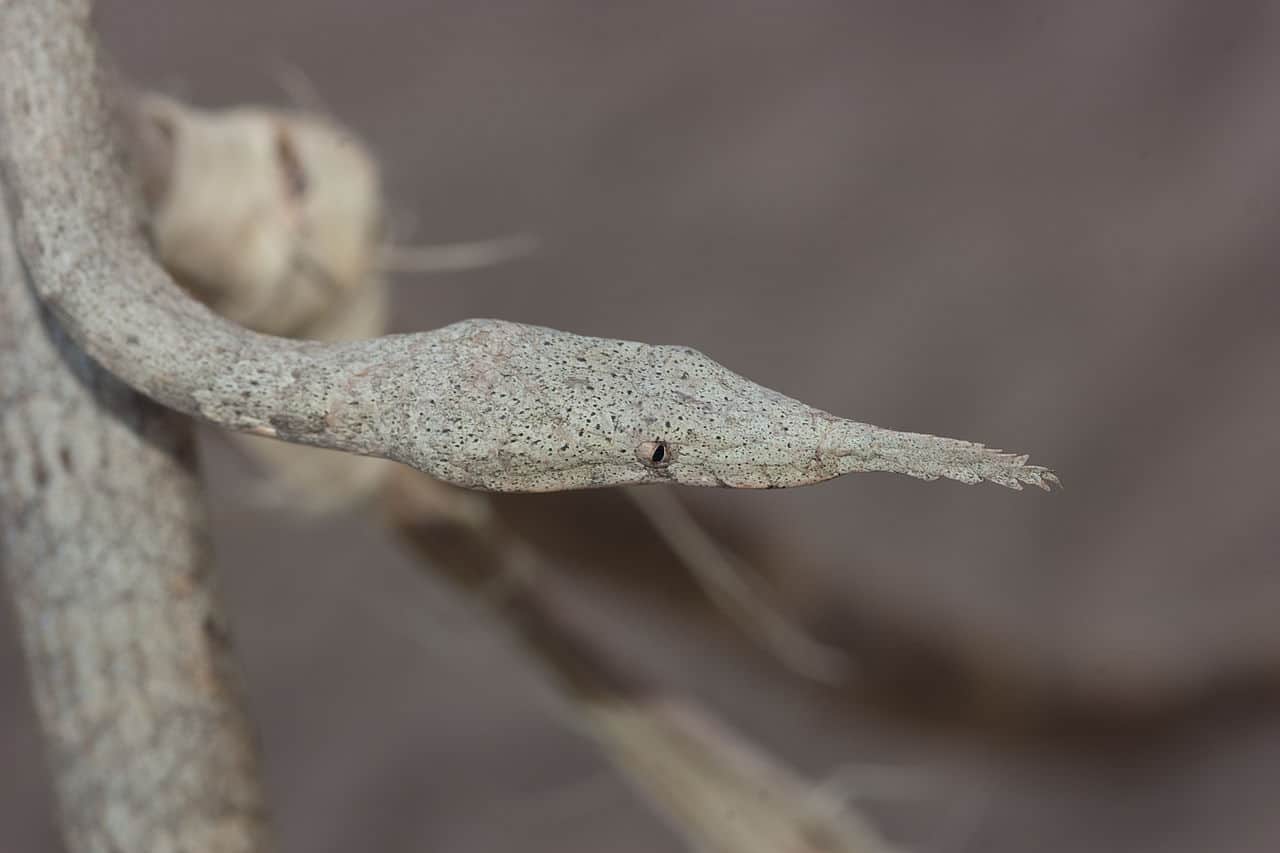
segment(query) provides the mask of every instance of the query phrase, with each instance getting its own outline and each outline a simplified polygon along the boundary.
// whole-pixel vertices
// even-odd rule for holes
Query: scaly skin
[[[327,446],[335,434],[452,483],[494,491],[544,491],[663,482],[737,488],[778,488],[808,485],[857,471],[893,471],[924,479],[948,478],[970,483],[989,481],[1020,490],[1025,483],[1047,489],[1058,480],[1051,470],[1026,464],[1026,457],[994,451],[968,442],[889,430],[839,418],[745,379],[694,349],[581,336],[546,328],[494,320],[466,320],[433,332],[389,337],[324,350],[322,366],[310,366],[298,373],[288,408],[296,416],[271,422],[270,432],[280,438]],[[233,379],[213,396],[242,407],[257,400],[233,395],[241,383]]]
[[[495,320],[469,320],[431,332],[352,343],[301,342],[257,334],[216,316],[181,291],[157,264],[142,238],[105,109],[96,51],[82,24],[89,6],[75,0],[5,6],[0,24],[0,164],[17,220],[20,250],[40,297],[82,348],[121,380],[164,405],[233,429],[404,462],[443,480],[474,488],[508,491],[543,491],[658,482],[746,488],[797,487],[855,471],[886,470],[927,479],[986,480],[1015,488],[1026,482],[1046,488],[1057,480],[1050,470],[1024,464],[1027,459],[964,442],[885,430],[832,416],[755,384],[691,349],[601,339]],[[15,33],[45,33],[37,42]]]

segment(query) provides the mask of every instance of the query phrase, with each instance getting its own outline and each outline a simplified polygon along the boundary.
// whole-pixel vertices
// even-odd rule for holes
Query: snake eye
[[[674,459],[673,449],[667,442],[660,440],[642,442],[637,446],[636,451],[637,458],[645,465],[652,468],[666,468]]]

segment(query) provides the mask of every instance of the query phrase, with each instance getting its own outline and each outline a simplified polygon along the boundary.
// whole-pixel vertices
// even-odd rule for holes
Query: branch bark
[[[0,14],[0,161],[16,194],[20,247],[41,297],[84,350],[129,385],[165,405],[229,428],[306,444],[389,458],[458,485],[494,490],[534,491],[659,482],[706,486],[763,488],[805,485],[855,471],[893,471],[921,478],[1049,487],[1057,477],[1019,457],[958,440],[888,430],[836,417],[748,381],[692,349],[595,338],[496,320],[468,320],[431,332],[340,344],[298,342],[252,333],[215,316],[183,293],[155,263],[123,200],[129,195],[109,124],[98,59],[87,30],[88,0],[10,0]]]
[[[270,849],[256,755],[215,589],[189,422],[133,392],[84,356],[41,309],[18,255],[8,203],[0,196],[0,557],[16,612],[38,716],[51,766],[67,848],[75,853],[142,851],[241,853]]]

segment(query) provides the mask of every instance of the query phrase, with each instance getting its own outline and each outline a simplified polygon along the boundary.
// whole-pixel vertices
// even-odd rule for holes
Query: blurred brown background
[[[707,610],[629,505],[612,494],[506,499],[503,509],[575,572],[581,606],[636,668],[690,692],[814,778],[851,766],[890,764],[917,779],[908,791],[860,802],[894,840],[914,851],[1272,851],[1280,848],[1280,486],[1275,475],[1280,443],[1280,7],[1273,3],[1155,2],[578,4],[566,2],[159,2],[103,3],[99,20],[109,49],[132,78],[205,105],[287,100],[276,83],[280,66],[305,69],[331,110],[368,140],[383,160],[393,212],[415,242],[444,242],[530,231],[543,243],[534,257],[480,272],[407,280],[397,289],[399,328],[424,329],[469,316],[497,316],[605,336],[691,344],[751,378],[844,416],[1028,451],[1060,472],[1067,489],[1049,496],[867,474],[796,492],[684,494],[714,529],[773,578],[786,602],[857,653],[868,679],[855,690],[819,691],[762,657]],[[572,733],[487,617],[418,570],[387,536],[358,516],[314,525],[260,509],[245,491],[250,471],[222,440],[205,441],[219,556],[286,851],[671,851],[678,843]],[[37,738],[7,609],[0,618],[0,715],[8,772],[0,775],[0,850],[56,851]]]

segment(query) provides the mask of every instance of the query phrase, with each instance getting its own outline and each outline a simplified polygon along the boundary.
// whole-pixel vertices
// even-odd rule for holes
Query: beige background
[[[821,694],[751,653],[726,628],[670,601],[694,596],[622,501],[605,496],[521,498],[503,505],[578,569],[584,607],[637,666],[696,695],[815,777],[846,763],[888,763],[917,774],[915,791],[864,804],[893,836],[916,851],[1271,851],[1280,846],[1280,712],[1272,689],[1280,672],[1280,436],[1280,97],[1280,8],[1276,4],[1175,2],[573,4],[159,2],[103,3],[100,24],[119,65],[135,79],[208,105],[283,98],[274,76],[284,63],[304,68],[330,108],[378,151],[402,234],[430,243],[532,231],[543,243],[535,257],[483,272],[405,281],[397,290],[399,329],[427,328],[467,316],[498,316],[601,335],[691,344],[752,378],[845,416],[1025,450],[1059,470],[1068,488],[1051,496],[868,475],[796,492],[689,494],[698,511],[780,581],[787,599],[860,653],[877,686],[873,699]],[[286,851],[647,851],[679,848],[557,718],[485,617],[416,573],[410,558],[359,518],[311,526],[258,508],[246,498],[247,465],[216,437],[205,443],[220,558]],[[0,723],[9,771],[0,775],[0,850],[56,851],[9,613],[0,640]]]

